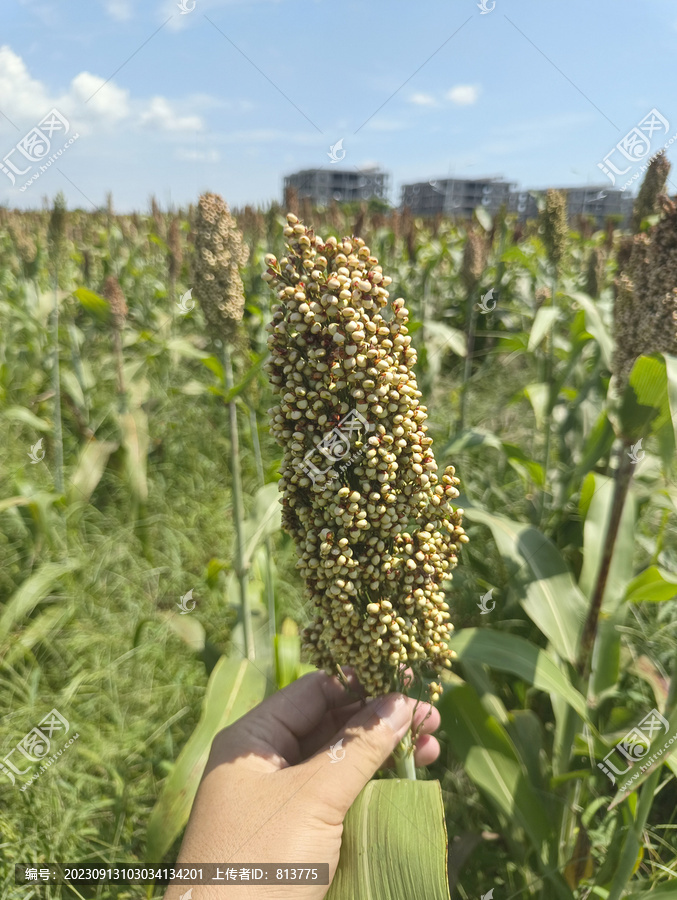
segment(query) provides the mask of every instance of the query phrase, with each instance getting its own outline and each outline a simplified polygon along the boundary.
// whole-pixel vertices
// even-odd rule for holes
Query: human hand
[[[427,765],[438,757],[440,746],[431,733],[440,726],[439,712],[429,705],[396,693],[362,703],[335,678],[318,671],[307,675],[270,697],[216,736],[191,814],[177,864],[217,863],[229,866],[257,863],[304,864],[329,863],[330,882],[338,865],[343,820],[351,804],[376,771],[383,766],[398,743],[412,724],[417,737],[415,752],[416,765]],[[240,900],[321,900],[328,892],[328,885],[239,885],[232,887],[209,885],[196,890],[195,900],[214,900],[232,895]],[[328,748],[342,739],[345,755],[339,763],[332,762]],[[183,891],[179,886],[171,886],[164,900],[177,900]],[[348,675],[349,685],[355,691],[359,688],[352,674]]]

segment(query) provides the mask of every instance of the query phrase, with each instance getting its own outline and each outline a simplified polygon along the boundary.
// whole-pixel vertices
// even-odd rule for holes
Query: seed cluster
[[[567,211],[567,201],[564,193],[550,188],[546,193],[545,207],[541,215],[543,230],[543,240],[549,260],[555,269],[559,270],[566,252],[569,234]]]
[[[196,293],[206,319],[215,337],[232,342],[237,333],[244,311],[244,286],[238,269],[246,264],[249,252],[225,201],[217,194],[208,193],[199,198],[195,228],[195,253],[193,263],[193,279]]]
[[[440,477],[427,433],[427,413],[412,369],[417,357],[407,330],[408,312],[401,298],[390,302],[387,288],[391,281],[360,237],[320,240],[291,213],[286,216],[287,255],[279,260],[267,254],[268,271],[262,276],[276,290],[278,299],[270,326],[268,374],[278,403],[270,412],[273,435],[284,450],[279,486],[283,494],[283,525],[296,541],[298,564],[318,615],[304,631],[304,652],[314,664],[333,674],[337,665],[354,667],[367,695],[382,694],[398,684],[404,665],[419,673],[449,667],[452,654],[447,643],[453,629],[443,587],[456,563],[459,544],[468,541],[461,524],[462,511],[451,506],[458,493],[454,467],[448,467]],[[321,449],[327,446],[327,435],[344,434],[346,416],[354,425],[349,434],[351,464],[339,467]],[[432,683],[430,692],[435,699],[442,687]]]
[[[677,355],[677,203],[663,196],[662,207],[665,216],[647,233],[636,235],[633,240],[631,255],[626,267],[616,281],[617,293],[614,309],[614,334],[616,342],[613,370],[622,382],[626,380],[636,359],[641,355],[659,352]]]

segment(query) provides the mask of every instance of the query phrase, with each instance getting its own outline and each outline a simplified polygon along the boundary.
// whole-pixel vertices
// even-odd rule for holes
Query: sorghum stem
[[[416,780],[416,773],[414,761],[414,750],[412,740],[411,731],[409,730],[399,743],[393,754],[395,760],[396,770],[399,778],[411,780]]]
[[[611,513],[605,540],[600,568],[582,635],[580,651],[577,666],[579,672],[586,676],[590,673],[591,657],[597,632],[598,621],[622,514],[633,472],[633,462],[627,451],[631,443],[626,439],[621,446],[619,464],[615,474],[615,482]]]
[[[266,588],[269,624],[269,635],[273,643],[276,633],[276,616],[272,566],[273,554],[271,537],[267,536],[265,540],[266,556]],[[257,472],[261,485],[265,485],[265,478],[257,424],[256,411],[251,407],[249,413],[251,437],[256,462]]]
[[[255,659],[255,652],[251,614],[247,589],[247,575],[244,564],[244,531],[243,527],[244,513],[243,507],[236,400],[232,399],[228,402],[229,412],[231,447],[231,476],[233,504],[233,514],[236,536],[235,559],[235,571],[239,584],[239,588],[244,636],[245,654],[248,659]],[[224,369],[226,391],[230,392],[234,386],[232,362],[229,348],[225,340],[222,340],[222,358]]]
[[[540,498],[539,525],[541,524],[544,516],[546,504],[546,493],[548,486],[548,471],[550,463],[552,423],[552,415],[557,396],[554,383],[554,351],[555,323],[553,322],[548,333],[548,348],[545,365],[545,376],[544,380],[548,388],[548,401],[546,409],[545,426],[545,444],[543,462],[543,487]],[[551,305],[555,310],[557,302],[556,296],[558,283],[556,274],[553,279]]]
[[[64,490],[63,473],[63,439],[61,411],[60,366],[59,343],[58,269],[56,269],[54,279],[54,298],[53,321],[54,354],[53,375],[54,405],[54,432],[55,454],[55,486],[57,493],[61,494]]]
[[[467,315],[466,350],[461,388],[459,419],[458,431],[462,431],[465,423],[465,413],[468,385],[472,372],[472,362],[474,350],[476,324],[477,320],[477,311],[474,304],[475,292],[475,288],[468,290],[467,305]]]

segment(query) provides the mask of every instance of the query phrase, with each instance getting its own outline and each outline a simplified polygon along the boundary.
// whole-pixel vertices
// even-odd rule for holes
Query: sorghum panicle
[[[543,232],[543,240],[549,260],[556,270],[559,270],[566,251],[569,232],[567,214],[567,202],[565,194],[560,191],[549,189],[546,194],[545,210],[542,214]]]
[[[245,301],[244,289],[239,269],[247,263],[249,252],[225,201],[218,194],[208,193],[200,196],[195,225],[195,251],[193,261],[193,285],[207,322],[213,331],[213,336],[231,343],[237,335],[239,325],[243,317]]]
[[[464,249],[461,270],[461,276],[467,289],[474,289],[481,278],[486,266],[488,251],[487,241],[485,237],[474,229],[468,231]]]
[[[304,651],[315,665],[335,674],[337,665],[354,667],[367,695],[381,694],[397,684],[405,665],[417,672],[443,670],[453,656],[447,642],[453,629],[443,587],[457,561],[457,550],[467,539],[461,524],[462,509],[454,509],[458,480],[452,465],[439,475],[426,425],[427,413],[412,369],[417,357],[407,330],[408,312],[401,298],[390,302],[387,288],[391,281],[360,237],[321,240],[293,214],[287,214],[287,255],[279,261],[269,253],[265,277],[278,297],[270,326],[268,374],[278,403],[270,412],[273,435],[284,450],[279,486],[283,494],[283,527],[295,538],[300,568],[317,615],[304,634]],[[359,415],[364,426],[350,437],[350,461],[338,474],[318,447],[350,415]],[[433,683],[430,691],[435,698],[442,688]]]
[[[661,352],[677,355],[677,204],[664,197],[662,203],[664,217],[647,233],[636,235],[633,241],[631,256],[623,272],[616,280],[617,293],[614,310],[614,332],[616,348],[613,364],[614,373],[622,382],[626,380],[635,361],[640,355]]]
[[[124,294],[118,280],[115,276],[109,275],[106,280],[103,293],[110,306],[113,327],[116,331],[120,331],[124,326],[128,312],[128,308]]]
[[[671,165],[665,156],[662,154],[653,159],[645,175],[637,197],[633,206],[632,229],[634,233],[639,233],[642,221],[647,217],[657,214],[660,210],[660,199],[664,192]]]

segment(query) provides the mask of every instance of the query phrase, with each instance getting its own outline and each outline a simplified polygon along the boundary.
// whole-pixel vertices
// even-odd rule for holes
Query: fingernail
[[[407,702],[404,696],[400,694],[391,694],[379,700],[374,703],[376,713],[380,720],[388,724],[388,725],[394,733],[399,735],[404,733],[411,724],[411,711]]]

